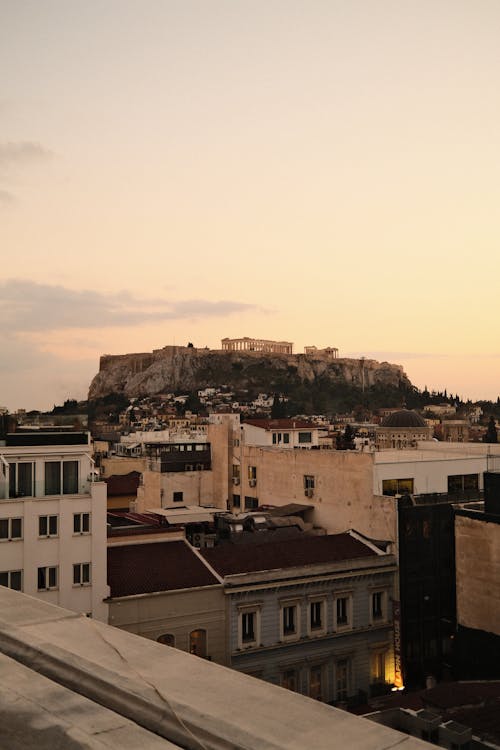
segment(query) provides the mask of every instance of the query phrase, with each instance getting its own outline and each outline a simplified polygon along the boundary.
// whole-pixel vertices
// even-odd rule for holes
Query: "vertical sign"
[[[394,684],[396,688],[402,688],[404,684],[403,679],[402,660],[401,637],[401,613],[400,602],[393,600],[393,620],[394,642],[394,665],[395,669]]]

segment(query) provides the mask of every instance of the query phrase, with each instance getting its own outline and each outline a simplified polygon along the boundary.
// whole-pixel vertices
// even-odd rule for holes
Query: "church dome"
[[[387,416],[381,423],[381,427],[396,428],[404,429],[411,428],[418,428],[427,427],[425,420],[418,414],[415,411],[403,409],[394,412]]]

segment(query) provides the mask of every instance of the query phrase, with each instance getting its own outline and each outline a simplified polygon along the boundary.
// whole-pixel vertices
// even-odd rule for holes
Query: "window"
[[[465,494],[469,493],[475,496],[479,490],[479,474],[467,474],[465,475],[452,475],[448,476],[448,494]]]
[[[287,600],[280,603],[280,615],[281,627],[280,638],[283,640],[297,640],[300,636],[300,604],[296,601]]]
[[[335,665],[335,699],[338,701],[346,701],[349,693],[349,675],[350,667],[348,659],[338,659]]]
[[[309,602],[309,635],[317,635],[326,632],[326,616],[325,614],[326,602],[323,598]]]
[[[61,486],[62,488],[62,494],[78,494],[78,461],[49,461],[45,463],[45,495],[56,495],[61,494]]]
[[[39,529],[38,533],[39,537],[58,537],[58,515],[51,515],[49,516],[39,516]]]
[[[157,639],[157,642],[161,643],[168,646],[175,647],[175,636],[172,634],[162,634],[164,635],[160,635]]]
[[[22,591],[22,570],[15,571],[0,571],[0,585],[18,591]]]
[[[61,494],[61,461],[55,461],[53,462],[45,462],[45,495],[52,495]]]
[[[298,675],[296,669],[288,669],[283,671],[281,675],[281,686],[287,689],[292,691],[297,692],[298,688]]]
[[[63,494],[78,494],[78,461],[63,461]]]
[[[206,634],[206,630],[202,629],[198,629],[191,632],[189,637],[190,641],[189,652],[202,658],[206,658],[207,654],[206,641],[207,641]]]
[[[273,432],[272,437],[272,442],[274,445],[278,445],[282,443],[285,444],[289,444],[290,440],[290,433]]]
[[[288,433],[283,433],[283,443],[285,444],[289,444],[290,440],[290,434]]]
[[[233,494],[232,499],[233,497],[232,501],[233,507],[238,508],[242,507],[241,506],[241,498],[239,494]]]
[[[22,534],[23,518],[7,518],[5,519],[0,519],[0,541],[10,541],[22,539]]]
[[[370,667],[371,683],[376,684],[381,684],[386,682],[386,657],[387,653],[385,649],[379,651],[375,651],[371,654],[370,663]]]
[[[183,492],[181,491],[174,491],[173,494],[173,502],[183,502]]]
[[[323,700],[323,668],[321,665],[310,667],[309,676],[309,696],[314,699],[319,700]]]
[[[312,497],[314,492],[315,486],[315,477],[312,475],[304,475],[303,479],[304,489],[304,494],[308,497]]]
[[[258,498],[249,496],[245,496],[244,501],[244,509],[247,510],[253,510],[257,509],[259,504],[258,502]]]
[[[352,603],[352,599],[351,595],[346,594],[335,597],[334,604],[335,630],[348,629],[352,627],[351,617]]]
[[[86,534],[90,533],[90,513],[85,512],[81,513],[77,513],[73,514],[73,534]]]
[[[413,494],[414,490],[414,478],[407,478],[405,479],[388,479],[382,481],[382,494],[391,496],[407,494]]]
[[[56,590],[58,587],[58,568],[55,566],[51,567],[38,567],[37,585],[38,591],[51,590]]]
[[[297,606],[285,606],[282,611],[283,621],[283,633],[286,637],[286,635],[296,634],[297,630]]]
[[[90,576],[90,563],[78,563],[73,565],[73,586],[83,586],[90,585],[91,581]]]
[[[233,464],[232,467],[232,479],[234,484],[236,485],[240,483],[240,465],[238,464]]]
[[[386,591],[376,591],[371,594],[371,622],[384,621],[386,618]]]
[[[254,605],[240,605],[238,608],[238,648],[245,648],[260,645],[260,604]]]
[[[21,462],[17,463],[9,463],[9,497],[13,497],[34,496],[35,474],[35,465],[31,462]]]
[[[253,466],[248,466],[248,477],[249,485],[251,486],[255,486],[257,481],[257,467]]]
[[[312,442],[312,433],[310,432],[299,432],[298,437],[298,442],[299,444],[310,443]]]
[[[255,625],[256,613],[252,612],[242,613],[242,641],[246,643],[255,641]]]

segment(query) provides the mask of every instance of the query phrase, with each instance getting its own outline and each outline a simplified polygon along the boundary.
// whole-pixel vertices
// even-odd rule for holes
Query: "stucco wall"
[[[460,625],[470,628],[483,630],[500,636],[500,523],[488,522],[478,519],[457,515],[455,519],[456,565],[457,620]]]

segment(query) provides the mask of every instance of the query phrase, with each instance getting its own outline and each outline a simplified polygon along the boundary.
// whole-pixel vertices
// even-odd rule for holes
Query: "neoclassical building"
[[[433,428],[427,424],[425,420],[413,410],[401,409],[390,414],[384,419],[376,431],[376,445],[378,449],[391,448],[407,448],[416,446],[417,441],[423,441],[432,439]]]

